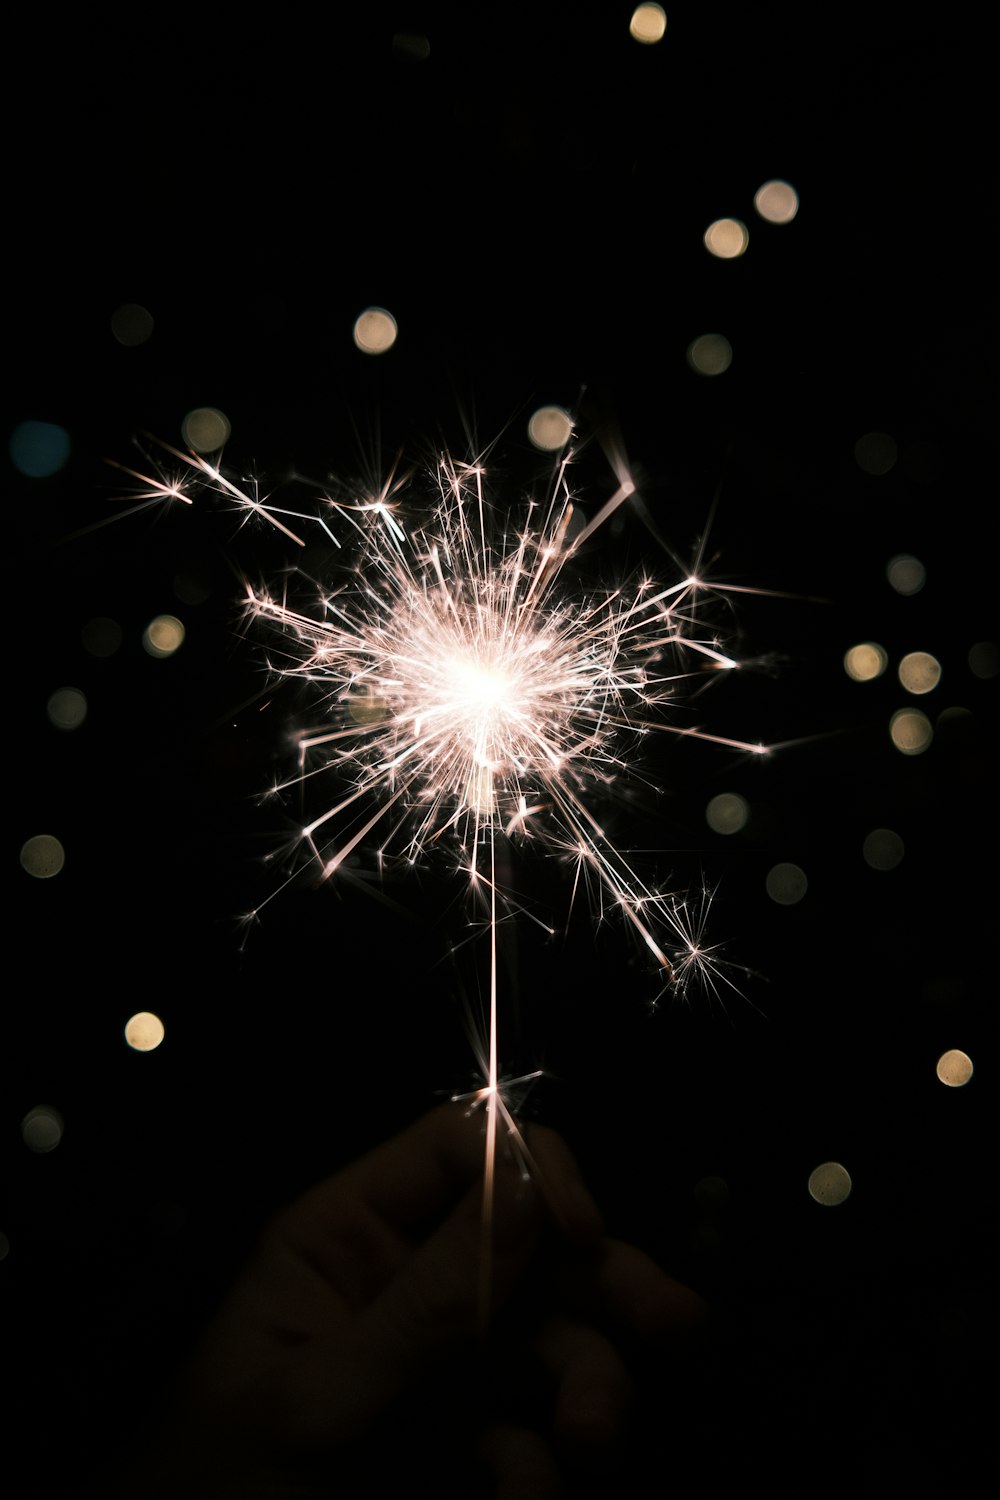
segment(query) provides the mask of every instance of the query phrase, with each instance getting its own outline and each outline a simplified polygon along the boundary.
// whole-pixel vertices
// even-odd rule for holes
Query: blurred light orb
[[[804,898],[808,887],[808,881],[804,871],[796,864],[789,862],[782,862],[772,867],[767,875],[765,885],[768,896],[779,905],[795,905]]]
[[[982,641],[974,644],[969,650],[967,659],[970,671],[978,678],[987,680],[997,676],[1000,671],[1000,645],[992,641]]]
[[[389,717],[389,706],[387,700],[378,696],[370,686],[365,690],[355,694],[348,699],[347,706],[350,717],[359,725],[370,726],[381,722]]]
[[[162,1020],[154,1013],[144,1011],[136,1013],[129,1018],[124,1029],[125,1040],[131,1049],[141,1052],[153,1051],[164,1041],[165,1029]]]
[[[66,731],[72,731],[80,727],[84,721],[87,711],[87,702],[85,694],[79,689],[71,687],[63,687],[52,693],[47,701],[47,716],[54,727]]]
[[[185,638],[185,626],[176,616],[163,614],[156,617],[147,625],[142,638],[143,646],[149,655],[159,659],[170,657],[179,649]]]
[[[60,1144],[64,1131],[64,1121],[59,1112],[49,1105],[39,1105],[28,1111],[21,1121],[21,1134],[23,1143],[32,1151],[39,1154],[51,1152]]]
[[[107,617],[96,617],[85,624],[81,631],[81,640],[85,650],[92,656],[106,658],[115,654],[122,644],[123,632],[117,621]]]
[[[173,580],[173,592],[181,603],[191,606],[196,606],[205,602],[211,595],[211,584],[206,574],[195,563],[185,566],[176,573]]]
[[[882,646],[874,642],[864,642],[849,648],[844,657],[844,667],[847,674],[854,681],[872,681],[884,672],[888,663],[888,655]]]
[[[892,588],[899,594],[908,596],[915,594],[921,590],[926,580],[926,571],[922,562],[914,556],[907,554],[899,554],[890,559],[886,571],[888,580]]]
[[[362,312],[355,322],[353,332],[354,343],[359,350],[370,355],[382,354],[392,347],[397,339],[398,329],[396,321],[392,314],[383,308],[373,306]]]
[[[219,409],[212,407],[195,408],[184,417],[181,426],[183,440],[193,451],[200,454],[213,453],[223,448],[228,441],[231,434],[231,424],[225,414]]]
[[[527,430],[529,439],[534,446],[543,452],[555,452],[564,447],[572,435],[573,429],[573,421],[569,413],[562,408],[554,405],[538,408],[529,419]]]
[[[151,337],[154,327],[154,320],[148,310],[139,304],[128,302],[116,308],[111,317],[111,331],[117,342],[126,347],[136,347],[144,343]]]
[[[909,653],[903,657],[898,668],[898,676],[901,684],[906,690],[915,695],[923,695],[933,690],[940,682],[942,669],[939,661],[931,654],[919,651]]]
[[[849,1196],[852,1189],[852,1182],[849,1174],[844,1166],[838,1162],[830,1161],[817,1166],[811,1173],[808,1180],[808,1190],[811,1197],[819,1204],[826,1206],[836,1206],[844,1202]]]
[[[412,62],[423,62],[430,56],[431,49],[429,40],[424,34],[396,32],[392,38],[392,50],[394,55],[403,61]]]
[[[703,238],[705,246],[712,255],[721,259],[734,259],[743,255],[749,243],[749,234],[747,228],[741,221],[731,218],[723,218],[713,222],[706,230]]]
[[[725,835],[729,835],[739,832],[745,827],[749,817],[749,806],[743,797],[734,793],[720,793],[711,798],[706,807],[705,815],[708,825],[714,832]]]
[[[667,28],[667,16],[660,4],[650,3],[642,3],[636,7],[632,15],[629,26],[630,35],[638,42],[645,45],[652,45],[662,40]]]
[[[971,1079],[974,1069],[970,1057],[961,1049],[953,1049],[944,1053],[939,1057],[936,1067],[936,1074],[939,1080],[948,1087],[962,1087]]]
[[[758,215],[766,221],[773,224],[785,224],[791,222],[798,212],[799,200],[796,190],[786,181],[779,179],[774,179],[766,182],[759,187],[754,197],[754,206]]]
[[[881,432],[870,432],[859,438],[854,445],[854,456],[859,467],[866,473],[873,476],[881,476],[891,471],[895,465],[898,457],[898,448],[894,439],[888,434]]]
[[[933,728],[926,715],[916,709],[901,709],[894,714],[890,722],[890,734],[893,744],[901,753],[912,756],[923,753],[929,746],[933,737]]]
[[[38,879],[48,879],[60,873],[65,863],[65,851],[59,839],[49,834],[40,834],[30,837],[22,846],[20,852],[20,862],[23,869],[31,876]]]
[[[862,847],[863,858],[872,869],[886,871],[896,868],[903,859],[905,849],[903,841],[893,830],[880,828],[872,830],[865,838]]]
[[[12,430],[9,440],[9,454],[14,467],[22,474],[30,478],[43,478],[51,476],[63,468],[70,455],[70,440],[68,432],[62,427],[52,422],[29,420],[20,423]]]
[[[723,335],[715,333],[708,333],[699,336],[692,341],[687,350],[687,359],[690,366],[700,375],[712,377],[722,374],[730,367],[732,360],[732,348],[727,338]]]

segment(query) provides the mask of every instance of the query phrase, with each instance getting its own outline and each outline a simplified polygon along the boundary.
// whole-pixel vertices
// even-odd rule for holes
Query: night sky
[[[580,450],[571,475],[587,515],[613,492],[608,445],[625,452],[641,498],[579,560],[583,584],[647,572],[672,583],[701,555],[713,580],[765,591],[720,595],[712,617],[743,664],[676,711],[710,733],[776,747],[766,758],[655,734],[597,814],[653,884],[716,893],[708,925],[735,988],[673,996],[619,923],[568,911],[566,872],[546,853],[515,855],[513,883],[560,935],[523,921],[505,933],[506,1068],[546,1070],[524,1110],[565,1132],[617,1234],[633,1239],[726,1311],[720,1334],[636,1446],[636,1465],[670,1447],[657,1495],[683,1476],[709,1494],[766,1477],[771,1493],[986,1494],[984,1421],[996,1224],[992,1164],[997,699],[994,220],[982,25],[851,11],[817,24],[810,9],[673,7],[658,45],[629,36],[629,5],[544,3],[530,8],[387,7],[319,34],[305,11],[231,25],[175,10],[166,19],[16,23],[7,108],[6,432],[9,979],[2,1014],[0,1259],[12,1472],[22,1445],[28,1470],[2,1487],[25,1500],[79,1493],[166,1378],[270,1214],[299,1191],[476,1079],[464,1016],[479,1006],[485,971],[447,849],[380,883],[365,849],[345,880],[284,879],[280,852],[302,811],[259,796],[290,767],[309,700],[267,678],[265,640],[239,609],[244,584],[343,566],[315,537],[305,559],[277,532],[213,503],[134,510],[120,465],[148,470],[149,435],[179,447],[190,412],[214,408],[232,427],[221,467],[275,501],[488,445],[493,503],[515,509],[551,467],[526,436],[531,413],[552,404],[572,414]],[[399,339],[378,357],[355,347],[354,322],[370,306],[391,311]],[[836,1207],[810,1197],[809,1173],[832,1160],[850,1173],[851,1195]],[[51,879],[31,876],[20,851],[39,834],[58,838],[66,863]],[[791,185],[799,207],[787,224],[762,219],[754,195],[769,180]],[[722,217],[747,227],[746,253],[729,261],[709,254],[703,236]],[[162,660],[143,648],[145,627],[163,613],[182,620],[184,644]],[[897,749],[889,725],[899,710],[924,714],[930,741],[919,754]],[[145,1054],[125,1044],[124,1025],[139,1010],[161,1017],[165,1041]],[[929,693],[908,692],[898,668],[913,651],[933,656],[941,678]],[[705,816],[720,793],[745,800],[746,825],[724,835]],[[852,681],[844,653],[867,641],[885,652],[880,676]],[[768,875],[790,863],[807,877],[801,901],[773,900]],[[51,695],[70,687],[86,699],[79,728],[52,723]],[[695,368],[704,335],[722,335],[732,360],[718,375]],[[946,1088],[935,1069],[950,1048],[972,1058],[972,1080]],[[116,622],[118,648],[95,655],[93,621]],[[864,841],[880,829],[896,852],[873,869]],[[146,311],[149,337],[121,342],[133,306]],[[38,1109],[62,1131],[31,1136]]]

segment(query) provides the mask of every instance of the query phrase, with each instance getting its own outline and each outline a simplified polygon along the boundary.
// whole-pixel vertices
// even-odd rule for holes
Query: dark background
[[[145,1409],[273,1208],[473,1078],[462,1013],[480,984],[459,883],[433,859],[384,906],[359,883],[292,884],[247,937],[236,919],[273,891],[284,818],[256,798],[285,765],[299,702],[264,688],[261,644],[240,627],[240,577],[277,577],[290,559],[278,539],[212,507],[122,516],[120,475],[143,431],[177,444],[186,412],[211,404],[233,424],[225,461],[279,493],[294,472],[317,480],[498,436],[497,480],[516,501],[545,467],[524,436],[535,405],[567,405],[588,438],[620,431],[652,526],[634,509],[590,557],[596,572],[641,567],[673,579],[710,525],[714,577],[777,592],[739,597],[725,627],[746,667],[697,704],[706,729],[784,747],[762,763],[708,745],[653,743],[643,763],[656,795],[633,790],[602,813],[658,880],[719,886],[709,934],[725,944],[739,994],[666,997],[622,931],[578,922],[565,943],[521,925],[511,957],[509,1067],[548,1069],[526,1106],[574,1144],[616,1233],[633,1238],[726,1311],[714,1344],[650,1410],[651,1439],[705,1489],[765,1478],[773,1493],[818,1493],[847,1479],[861,1492],[986,1493],[983,1421],[995,1223],[991,1164],[996,682],[969,671],[969,647],[996,637],[993,211],[982,29],[876,14],[674,7],[661,45],[631,41],[627,5],[540,5],[530,10],[419,8],[317,27],[304,11],[227,23],[184,11],[124,24],[94,16],[14,28],[7,133],[7,422],[50,421],[69,433],[69,461],[49,478],[25,477],[6,457],[9,941],[2,1052],[3,1280],[10,1417],[36,1477],[8,1483],[8,1494],[51,1495],[85,1480]],[[354,349],[353,319],[371,303],[397,316],[399,343],[377,360]],[[929,713],[936,737],[921,757],[893,749],[888,719],[908,703]],[[697,377],[684,356],[693,337],[720,330],[733,344],[733,365],[720,378]],[[57,879],[29,879],[16,854],[39,831],[57,834],[68,856]],[[771,176],[796,186],[800,214],[781,228],[756,218],[752,194]],[[705,253],[703,229],[724,214],[748,223],[749,252],[730,264]],[[913,700],[895,676],[909,650],[932,651],[944,669],[934,694]],[[823,1209],[807,1194],[808,1173],[833,1158],[852,1174],[848,1202]],[[143,652],[142,628],[163,610],[183,618],[187,639],[169,662]],[[743,794],[752,814],[743,834],[713,835],[703,809],[717,791]],[[26,1150],[20,1122],[38,1104],[59,1110],[66,1132],[54,1152]],[[48,695],[67,684],[86,692],[87,722],[71,735],[47,723]],[[549,863],[525,862],[523,886],[559,920],[569,894]],[[890,666],[875,683],[849,681],[843,652],[861,639],[881,642]],[[810,887],[794,908],[771,902],[764,877],[779,860],[801,864]],[[126,301],[151,311],[154,335],[136,349],[115,342],[110,317]],[[149,1055],[124,1045],[123,1023],[141,1008],[162,1016],[167,1040]],[[894,872],[871,871],[860,845],[878,827],[899,833],[906,855]],[[587,505],[611,493],[611,475],[594,440],[575,471]],[[854,444],[871,431],[892,436],[898,461],[880,476],[859,467]],[[112,658],[89,657],[80,630],[95,615],[117,620],[124,642]],[[922,559],[928,582],[911,598],[891,590],[885,566],[899,552]],[[943,1089],[934,1063],[951,1046],[968,1051],[977,1071],[966,1089]],[[179,603],[177,577],[200,579],[203,603]],[[399,37],[427,37],[422,60]]]

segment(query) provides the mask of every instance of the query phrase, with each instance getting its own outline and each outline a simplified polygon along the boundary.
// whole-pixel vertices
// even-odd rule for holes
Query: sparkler
[[[276,641],[270,671],[280,680],[307,684],[316,706],[316,723],[298,732],[298,765],[273,791],[333,784],[336,793],[300,829],[295,843],[323,880],[332,879],[360,846],[375,847],[380,867],[395,859],[411,862],[448,848],[482,913],[489,941],[488,1017],[481,1059],[483,1086],[463,1098],[486,1111],[484,1246],[486,1262],[498,1118],[524,1149],[498,1063],[498,925],[525,909],[497,880],[501,845],[536,845],[559,858],[568,873],[571,906],[584,891],[598,920],[616,911],[650,953],[666,987],[681,993],[697,979],[714,989],[728,980],[714,950],[703,943],[704,905],[647,883],[605,833],[598,816],[599,803],[635,773],[636,744],[651,731],[704,740],[757,755],[765,747],[711,734],[679,721],[678,710],[694,679],[738,665],[702,622],[705,600],[721,590],[692,572],[668,584],[644,575],[633,582],[584,587],[578,578],[593,538],[636,492],[624,457],[609,453],[617,487],[589,520],[584,519],[570,483],[572,446],[557,454],[542,497],[529,499],[516,514],[496,504],[484,455],[463,463],[442,454],[419,478],[396,470],[373,492],[323,491],[304,509],[278,504],[197,453],[162,446],[178,469],[153,475],[127,470],[141,484],[135,499],[188,501],[207,489],[248,521],[271,525],[297,546],[311,530],[337,553],[331,577],[272,588],[246,584],[245,612]]]

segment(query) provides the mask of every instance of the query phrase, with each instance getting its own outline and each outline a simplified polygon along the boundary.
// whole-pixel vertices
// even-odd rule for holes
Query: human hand
[[[471,1484],[504,1500],[552,1500],[567,1477],[584,1471],[620,1435],[628,1404],[627,1345],[674,1340],[698,1323],[705,1310],[700,1298],[668,1277],[642,1251],[605,1237],[600,1216],[566,1144],[549,1129],[529,1128],[532,1174],[526,1179],[509,1152],[499,1149],[493,1193],[490,1274],[490,1328],[482,1330],[483,1119],[448,1107],[436,1111],[308,1192],[274,1220],[210,1329],[156,1445],[145,1450],[122,1493],[147,1500],[182,1494],[194,1500],[295,1500],[337,1494],[378,1493],[402,1481],[408,1496],[467,1494]]]

